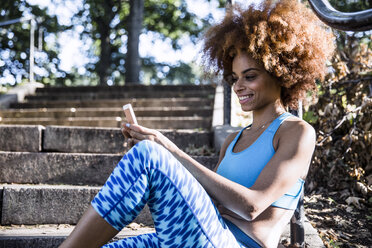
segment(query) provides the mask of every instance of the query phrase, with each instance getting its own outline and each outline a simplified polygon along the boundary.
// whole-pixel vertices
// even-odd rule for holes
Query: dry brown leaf
[[[359,203],[363,201],[363,199],[358,197],[351,196],[349,197],[344,201],[349,205],[353,205],[358,208],[361,209],[361,204]]]
[[[353,212],[353,207],[349,206],[344,210],[347,211],[349,213]]]
[[[368,185],[368,186],[372,186],[372,174],[366,177]]]

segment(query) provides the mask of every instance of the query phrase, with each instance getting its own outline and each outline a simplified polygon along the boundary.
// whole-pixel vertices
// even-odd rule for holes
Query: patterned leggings
[[[127,238],[108,244],[102,247],[130,247],[137,248],[164,247],[205,248],[209,247],[220,248],[235,248],[248,247],[243,245],[234,237],[206,192],[197,181],[168,150],[154,142],[144,140],[138,143],[122,158],[103,187],[92,202],[93,208],[110,224],[116,229],[120,230],[133,221],[147,202],[150,209],[155,226],[156,232]]]

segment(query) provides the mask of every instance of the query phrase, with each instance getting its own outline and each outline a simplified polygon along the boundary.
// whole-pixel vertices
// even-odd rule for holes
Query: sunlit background
[[[77,13],[88,9],[89,5],[80,0],[26,0],[29,5],[36,5],[45,10],[49,16],[56,16],[59,25],[72,27],[64,31],[56,32],[44,32],[43,41],[43,47],[53,48],[57,53],[56,58],[49,61],[45,52],[36,50],[35,55],[35,79],[46,84],[80,85],[97,84],[97,76],[88,67],[98,62],[97,45],[91,37],[81,34],[92,28],[89,22],[84,28],[81,21],[76,18]],[[198,62],[200,58],[200,41],[191,39],[187,33],[183,34],[177,41],[178,49],[173,48],[171,39],[162,37],[159,33],[143,29],[140,39],[139,51],[140,57],[148,59],[150,65],[157,64],[156,68],[151,72],[143,68],[140,74],[140,81],[146,84],[169,83],[176,84],[183,83],[184,79],[187,74],[195,75],[187,83],[202,84],[210,82],[203,80],[203,75]],[[225,11],[221,3],[224,1],[212,0],[208,1],[186,0],[187,12],[196,15],[194,22],[202,31],[209,25],[221,20]],[[18,65],[19,73],[15,73],[8,69],[4,70],[0,78],[0,85],[14,85],[27,80],[28,68],[28,63],[23,65]],[[123,69],[114,70],[107,81],[107,85],[123,84],[124,80],[120,79]],[[0,49],[0,68],[12,59],[11,49]],[[6,35],[12,44],[14,33],[8,30],[10,26],[4,26],[0,28],[1,35]],[[127,38],[126,34],[122,34],[120,38],[123,45],[117,51],[122,54],[126,54],[126,44]],[[30,15],[30,10],[21,4],[19,8],[24,17]],[[12,24],[13,29],[16,24],[26,30],[30,30],[30,23],[24,23]],[[20,60],[28,61],[28,50],[20,53]],[[177,76],[165,82],[166,78],[178,73],[183,78],[177,80]],[[257,3],[259,0],[240,1],[241,4]],[[111,24],[116,25],[120,21],[117,16]],[[110,34],[110,40],[116,39],[115,34]],[[5,10],[0,9],[1,18],[5,14]],[[124,59],[117,67],[123,67]],[[82,19],[86,18],[82,14]],[[201,37],[200,33],[197,38]]]

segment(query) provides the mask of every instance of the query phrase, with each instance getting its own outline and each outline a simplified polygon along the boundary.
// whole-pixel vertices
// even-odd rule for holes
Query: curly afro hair
[[[277,1],[265,0],[258,6],[250,5],[245,9],[238,5],[234,5],[229,8],[224,19],[218,24],[210,28],[204,36],[203,57],[203,63],[206,69],[213,69],[217,74],[222,73],[226,81],[232,72],[232,62],[235,55],[240,51],[244,51],[264,67],[268,73],[277,78],[282,88],[281,99],[285,106],[297,109],[297,99],[305,99],[307,91],[317,92],[316,79],[323,80],[327,70],[325,63],[333,56],[335,48],[334,36],[319,20],[311,10],[296,0],[281,0]]]

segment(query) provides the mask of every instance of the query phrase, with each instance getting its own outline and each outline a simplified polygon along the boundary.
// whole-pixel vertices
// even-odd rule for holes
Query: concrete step
[[[0,117],[5,118],[56,118],[81,117],[110,117],[117,116],[124,117],[123,111],[121,107],[117,107],[115,108],[54,108],[20,109],[8,109],[0,110]],[[194,116],[205,117],[212,116],[213,109],[209,106],[193,107],[137,107],[133,109],[137,117],[159,117],[166,116],[171,117]]]
[[[214,91],[203,91],[199,90],[185,91],[166,91],[164,90],[155,92],[153,91],[127,91],[105,92],[54,92],[38,93],[35,95],[29,95],[24,98],[29,101],[52,100],[85,100],[108,99],[117,99],[144,98],[151,98],[155,96],[158,98],[178,98],[199,97],[214,98]]]
[[[130,103],[135,107],[185,107],[183,106],[194,107],[206,106],[213,107],[213,99],[192,97],[193,98],[131,98],[119,100],[88,100],[84,101],[76,100],[65,101],[61,100],[57,101],[34,101],[30,102],[14,103],[10,105],[10,108],[88,108],[117,107],[121,107],[125,104]]]
[[[121,155],[105,154],[59,153],[15,152],[0,152],[0,183],[35,184],[59,184],[82,185],[93,185],[100,186],[104,184],[110,174],[122,157]],[[213,168],[218,161],[218,156],[193,156],[197,161],[209,168]]]
[[[1,216],[1,225],[9,225],[14,224],[25,225],[48,224],[76,224],[94,197],[100,189],[100,187],[84,186],[56,185],[54,186],[48,185],[1,185],[3,198]],[[134,222],[152,226],[153,222],[148,207],[146,206],[137,217]]]
[[[98,127],[121,127],[122,122],[126,120],[123,116],[123,118],[118,116],[119,117],[71,117],[58,119],[52,118],[1,118],[0,125],[41,125],[46,126],[50,125],[71,126]],[[137,119],[138,123],[144,126],[153,128],[154,129],[195,129],[199,128],[204,129],[211,129],[212,119],[211,117],[138,117]]]
[[[44,131],[43,140],[43,150],[46,151],[62,152],[83,153],[123,153],[124,136],[119,128],[90,128],[76,127],[54,126],[47,126]],[[158,130],[162,133],[178,146],[180,148],[185,151],[188,149],[204,147],[212,147],[213,137],[213,133],[209,131],[181,130]]]
[[[26,125],[22,126],[12,125],[0,125],[0,151],[20,151],[37,152],[42,151],[42,135],[45,128],[42,126],[34,126]]]
[[[49,87],[37,88],[36,91],[37,94],[44,93],[48,94],[55,93],[73,93],[96,92],[114,92],[112,93],[121,92],[136,92],[140,91],[145,92],[159,92],[163,91],[178,92],[194,91],[209,92],[215,92],[215,86],[211,85],[125,85],[123,86],[85,86],[63,87],[65,86],[59,87]]]
[[[41,225],[19,226],[0,226],[0,248],[54,248],[59,246],[64,240],[72,231],[75,226],[71,225],[67,225]],[[148,227],[140,225],[136,223],[132,223],[120,231],[113,239],[113,241],[124,238],[129,237],[135,236],[143,234],[155,232],[155,229],[152,227]]]
[[[54,126],[50,126],[14,125],[0,125],[0,151],[38,152],[44,152],[49,151],[54,152],[77,153],[100,153],[123,154],[124,148],[124,137],[119,128],[105,128]],[[207,149],[213,146],[213,133],[209,131],[187,130],[171,130],[158,130],[162,133],[178,146],[182,150],[205,147]]]
[[[36,226],[33,225],[29,226],[0,226],[0,248],[26,248],[54,248],[61,244],[66,237],[71,233],[74,227],[73,225],[38,225]],[[323,248],[325,247],[316,230],[311,225],[307,218],[305,221],[305,239],[306,247],[317,248]],[[124,228],[113,240],[123,239],[122,238],[140,235],[142,234],[155,232],[155,229],[151,227],[144,227],[135,223],[133,223]],[[280,241],[290,241],[290,228],[288,224],[281,237]]]

